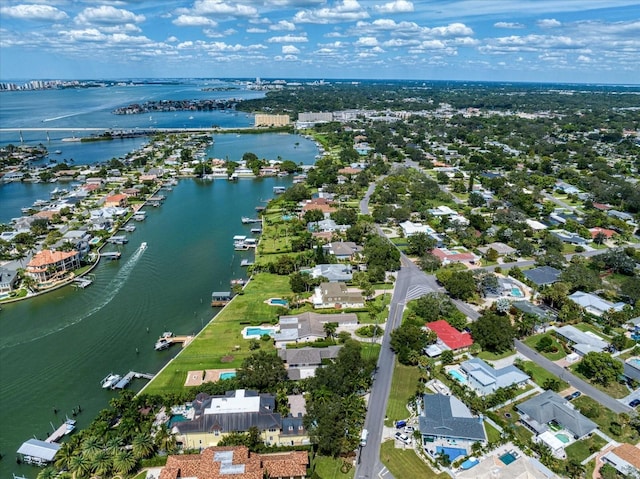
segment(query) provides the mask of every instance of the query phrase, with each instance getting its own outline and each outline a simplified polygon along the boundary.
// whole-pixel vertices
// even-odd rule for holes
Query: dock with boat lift
[[[118,260],[122,257],[120,252],[102,252],[99,256],[108,260]]]
[[[75,287],[83,289],[92,284],[92,279],[90,279],[86,277],[78,277],[73,279],[73,284]]]
[[[126,236],[122,235],[116,235],[107,239],[106,242],[113,244],[117,244],[120,245],[124,244],[128,242],[128,238]]]
[[[127,224],[120,228],[120,230],[128,232],[133,232],[136,230],[136,226]]]
[[[44,440],[48,443],[53,443],[58,441],[68,434],[72,432],[75,428],[76,420],[67,418],[62,424],[59,428],[55,429],[51,435]]]
[[[154,374],[143,373],[132,371],[129,372],[116,383],[116,384],[112,386],[112,389],[122,389],[126,388],[133,379],[138,379],[140,378],[150,380],[154,378]]]

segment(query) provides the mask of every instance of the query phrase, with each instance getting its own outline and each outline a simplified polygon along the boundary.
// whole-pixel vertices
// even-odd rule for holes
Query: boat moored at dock
[[[112,389],[122,377],[120,375],[111,373],[105,377],[101,382],[101,387],[104,389]]]
[[[224,306],[229,303],[232,298],[232,293],[228,291],[224,292],[213,292],[212,294],[211,307],[220,307]]]

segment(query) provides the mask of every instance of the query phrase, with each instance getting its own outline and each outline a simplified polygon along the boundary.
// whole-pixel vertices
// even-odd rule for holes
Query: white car
[[[411,444],[411,440],[407,435],[400,432],[396,432],[395,435],[395,439],[400,441],[407,445],[409,445]]]
[[[405,427],[404,428],[404,432],[409,435],[413,435],[415,428],[412,426],[407,426]]]

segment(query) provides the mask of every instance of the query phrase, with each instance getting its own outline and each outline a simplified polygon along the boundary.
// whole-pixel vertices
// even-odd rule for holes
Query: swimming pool
[[[288,301],[280,298],[271,298],[268,300],[268,304],[271,305],[288,306]]]
[[[465,383],[467,382],[466,378],[457,370],[455,369],[451,369],[449,372],[450,375],[459,382],[464,384]]]
[[[640,358],[635,357],[628,360],[630,361],[627,362],[633,363],[633,366],[638,369],[640,369]]]
[[[442,453],[448,456],[449,460],[453,462],[456,458],[468,455],[466,449],[449,447],[437,446],[435,451],[438,453]]]
[[[524,295],[520,289],[516,287],[513,287],[511,290],[511,296],[516,297],[523,297]]]
[[[555,437],[563,443],[566,444],[570,442],[570,439],[566,434],[560,433],[556,434]]]
[[[291,220],[292,218],[293,220],[293,216],[289,215],[283,215],[282,218],[282,220],[287,221]]]
[[[236,377],[236,372],[224,372],[220,374],[219,379],[222,380],[227,379],[231,379]]]
[[[510,452],[508,452],[499,457],[500,461],[504,463],[502,464],[508,465],[512,463],[517,459],[515,455]]]
[[[168,424],[168,428],[171,429],[176,423],[188,421],[189,419],[183,415],[182,414],[178,414],[176,415],[172,415],[170,419]]]
[[[248,337],[260,337],[264,335],[268,335],[273,336],[274,332],[274,329],[270,328],[269,329],[265,328],[257,327],[248,327],[245,332],[245,336]]]

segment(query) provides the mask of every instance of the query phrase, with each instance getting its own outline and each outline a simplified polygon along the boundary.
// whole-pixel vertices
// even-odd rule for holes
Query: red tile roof
[[[474,343],[469,333],[463,332],[465,333],[460,332],[447,323],[445,320],[438,320],[438,321],[427,323],[426,327],[432,331],[435,332],[439,339],[450,348],[454,350],[469,347]]]
[[[35,255],[28,264],[28,267],[35,268],[41,267],[45,267],[49,265],[54,264],[77,255],[78,253],[75,251],[70,251],[68,252],[62,251],[42,250]]]
[[[614,230],[597,227],[596,227],[589,229],[591,235],[594,240],[599,233],[603,233],[608,240],[610,238],[617,233]]]

